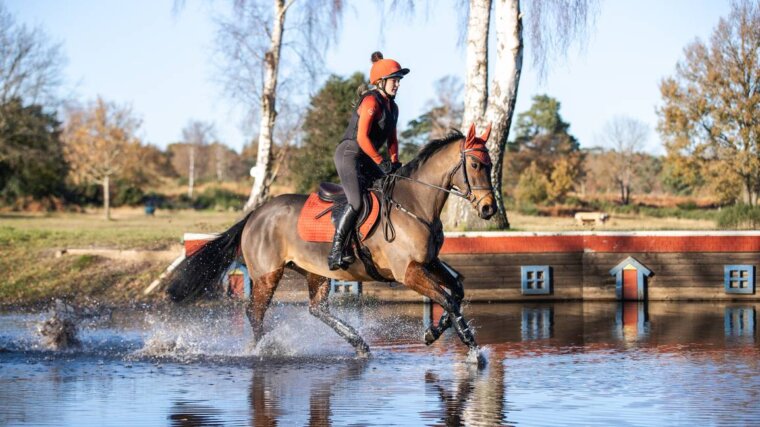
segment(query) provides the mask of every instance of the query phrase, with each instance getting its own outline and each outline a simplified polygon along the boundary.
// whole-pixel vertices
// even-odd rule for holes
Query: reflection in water
[[[724,329],[727,340],[739,340],[754,343],[756,331],[756,314],[754,306],[741,306],[737,307],[725,307],[724,318]]]
[[[316,374],[310,369],[311,373],[307,374],[301,369],[291,369],[273,366],[271,370],[266,366],[254,367],[249,393],[249,401],[251,412],[251,426],[292,425],[327,426],[333,423],[332,417],[331,398],[336,387],[344,387],[343,382],[360,379],[368,364],[367,360],[349,360],[344,362],[312,367],[316,369]],[[308,419],[305,424],[302,420],[296,421],[291,414],[308,406]]]
[[[447,426],[457,426],[464,425],[483,426],[504,425],[505,421],[504,402],[505,387],[504,382],[504,366],[500,359],[480,371],[473,367],[457,365],[453,367],[455,378],[450,380],[441,379],[439,375],[432,371],[425,371],[426,392],[436,396],[440,403],[440,409],[437,414],[429,411],[422,414],[424,418],[432,418],[437,415],[437,421]]]
[[[183,427],[218,426],[225,425],[224,421],[215,417],[221,413],[219,410],[199,402],[183,401],[178,401],[173,404],[169,418],[172,426]]]
[[[648,301],[622,301],[617,303],[616,320],[616,327],[619,340],[625,343],[633,343],[639,341],[646,340],[649,335],[650,327]]]
[[[549,339],[553,337],[554,311],[552,306],[546,307],[522,307],[521,337],[523,341],[534,340]]]
[[[81,348],[55,352],[43,346],[35,329],[42,315],[0,313],[0,375],[0,425],[244,425],[248,426],[289,425],[556,425],[559,419],[563,425],[712,425],[719,424],[760,425],[760,348],[757,343],[757,311],[760,303],[739,301],[694,303],[638,302],[627,303],[607,302],[504,304],[468,304],[466,314],[473,319],[479,342],[488,348],[489,364],[483,371],[470,371],[459,339],[450,331],[429,347],[421,343],[420,305],[386,305],[368,308],[354,322],[373,346],[374,357],[367,361],[353,360],[351,349],[322,324],[299,323],[304,307],[276,306],[271,313],[284,319],[275,331],[280,343],[309,343],[277,357],[255,355],[245,348],[250,329],[237,309],[190,311],[183,317],[169,316],[170,321],[137,311],[115,313],[108,324],[92,324],[81,329]],[[160,352],[143,350],[157,334],[177,344]]]

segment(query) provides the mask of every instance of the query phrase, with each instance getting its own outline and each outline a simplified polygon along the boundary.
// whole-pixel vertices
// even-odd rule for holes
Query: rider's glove
[[[384,174],[389,174],[393,172],[393,168],[392,164],[389,160],[385,159],[378,165]]]
[[[391,169],[391,173],[395,173],[397,171],[402,167],[402,163],[397,161],[398,162],[392,162]]]

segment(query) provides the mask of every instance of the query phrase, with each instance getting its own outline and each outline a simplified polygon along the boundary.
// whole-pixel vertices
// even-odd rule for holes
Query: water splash
[[[490,349],[487,347],[481,347],[479,348],[470,348],[467,355],[465,362],[469,365],[475,366],[480,369],[484,368],[488,363],[489,358],[490,354]]]
[[[57,351],[80,346],[81,342],[77,337],[77,327],[79,320],[74,307],[65,303],[60,300],[56,300],[50,313],[50,317],[37,325],[37,330],[41,337],[42,343],[46,348]]]

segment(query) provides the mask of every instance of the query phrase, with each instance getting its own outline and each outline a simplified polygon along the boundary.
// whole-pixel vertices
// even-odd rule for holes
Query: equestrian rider
[[[328,259],[329,270],[345,269],[354,261],[354,255],[345,251],[362,206],[362,195],[373,179],[395,171],[402,166],[398,159],[398,143],[396,131],[398,108],[394,100],[402,77],[409,73],[409,69],[401,67],[398,62],[391,59],[384,59],[382,53],[374,52],[371,57],[373,63],[370,74],[371,89],[361,94],[358,102],[359,108],[355,110],[334,156],[335,165],[347,198],[348,205],[338,220],[332,247]],[[384,159],[378,150],[386,143],[390,159]]]

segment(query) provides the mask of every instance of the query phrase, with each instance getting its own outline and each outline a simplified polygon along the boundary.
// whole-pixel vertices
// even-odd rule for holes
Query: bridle
[[[395,230],[390,220],[390,212],[391,208],[395,208],[411,216],[427,226],[429,228],[433,228],[430,223],[407,209],[391,197],[395,186],[395,182],[398,178],[439,190],[466,200],[477,210],[480,204],[484,198],[493,193],[493,188],[490,182],[488,186],[473,186],[470,181],[467,171],[466,161],[468,156],[473,158],[482,164],[481,160],[475,155],[468,153],[478,152],[482,152],[488,155],[488,151],[484,144],[478,144],[476,147],[466,148],[466,139],[462,139],[460,146],[460,152],[461,160],[452,169],[448,175],[448,182],[452,182],[455,174],[462,168],[463,181],[467,191],[463,192],[457,187],[453,186],[449,189],[412,178],[393,173],[387,175],[383,181],[381,190],[383,202],[382,205],[382,218],[384,222],[384,231],[386,240],[390,242],[395,239]],[[487,190],[490,192],[480,198],[476,198],[473,190]]]
[[[450,183],[461,167],[463,174],[463,181],[466,187],[466,191],[462,192],[456,185],[449,189],[421,181],[408,177],[396,174],[390,174],[390,176],[407,180],[415,183],[433,188],[462,198],[470,202],[476,210],[482,201],[487,195],[475,200],[474,190],[487,190],[493,193],[493,188],[490,182],[488,186],[475,186],[471,185],[467,171],[466,162],[469,152],[482,152],[488,154],[487,148],[483,145],[471,148],[465,148],[465,140],[460,145],[460,151],[461,159],[448,175]],[[482,163],[477,156],[469,155],[469,156]]]

